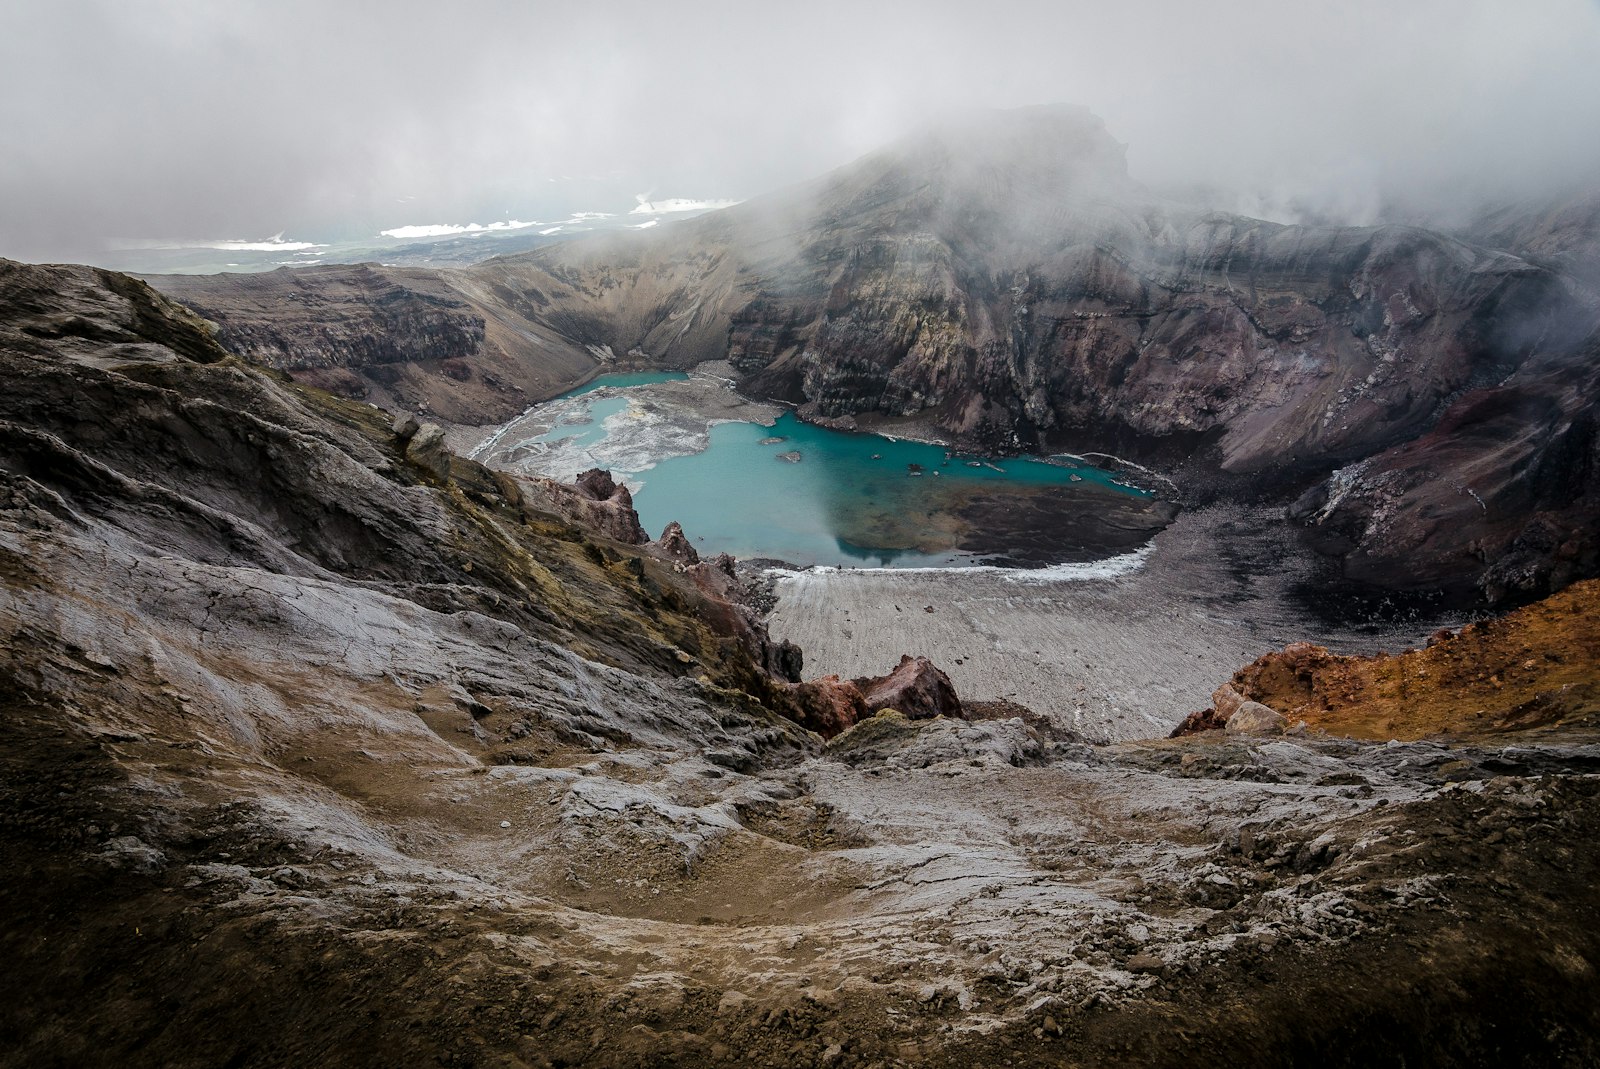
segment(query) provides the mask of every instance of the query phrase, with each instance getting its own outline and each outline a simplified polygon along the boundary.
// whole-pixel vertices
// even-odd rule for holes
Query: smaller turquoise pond
[[[639,488],[633,498],[643,526],[654,537],[671,521],[677,521],[703,556],[725,551],[743,559],[775,559],[801,566],[959,567],[986,563],[1031,566],[1101,559],[1138,547],[1170,518],[1150,495],[1090,465],[1030,458],[989,459],[949,453],[944,447],[868,434],[843,432],[807,424],[789,412],[772,427],[746,422],[724,422],[709,428],[709,445],[703,451],[636,464],[637,471],[613,467],[614,474]],[[646,417],[653,403],[648,389],[630,389],[598,398],[530,443],[589,449],[602,444],[611,428]],[[644,387],[687,377],[680,373],[645,373],[599,378],[561,400],[606,387]]]

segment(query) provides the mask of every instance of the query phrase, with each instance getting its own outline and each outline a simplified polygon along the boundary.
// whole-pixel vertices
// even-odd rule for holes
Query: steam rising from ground
[[[17,0],[0,19],[0,255],[30,259],[95,258],[111,240],[178,234],[289,234],[321,242],[447,219],[557,219],[579,208],[627,211],[642,188],[661,200],[747,197],[817,174],[956,109],[1070,101],[1090,107],[1127,144],[1134,178],[1270,217],[1371,221],[1398,202],[1432,211],[1476,198],[1539,193],[1594,173],[1600,148],[1600,6],[1588,0],[1431,0],[1295,5],[1250,0],[1219,6],[1155,0],[1117,5],[1010,0],[978,10],[950,0],[880,3],[609,5],[254,2],[215,4],[200,0]]]

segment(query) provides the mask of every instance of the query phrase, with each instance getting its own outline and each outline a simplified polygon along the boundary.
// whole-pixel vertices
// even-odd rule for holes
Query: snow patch
[[[797,583],[813,579],[824,581],[828,576],[842,573],[907,575],[918,574],[939,574],[953,577],[968,576],[997,576],[1008,582],[1027,585],[1060,582],[1077,582],[1115,579],[1138,571],[1155,549],[1152,541],[1132,552],[1096,561],[1052,565],[1041,568],[1020,568],[989,565],[962,566],[890,567],[842,567],[819,565],[804,569],[769,568],[764,571],[783,583]]]
[[[707,199],[673,198],[661,200],[649,200],[647,194],[635,195],[638,204],[628,213],[634,215],[653,215],[695,211],[712,211],[734,206],[741,201],[728,199]]]
[[[466,224],[430,224],[408,225],[380,231],[380,236],[402,240],[468,234],[478,235],[498,231],[514,231],[539,225],[539,221],[522,221],[513,219],[487,224],[472,223]]]

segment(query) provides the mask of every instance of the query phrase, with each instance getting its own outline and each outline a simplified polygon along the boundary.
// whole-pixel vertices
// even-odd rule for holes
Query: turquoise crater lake
[[[633,498],[643,526],[653,537],[677,520],[702,556],[725,551],[743,559],[774,559],[800,566],[959,567],[985,564],[1030,567],[1097,560],[1134,550],[1172,519],[1172,506],[1100,469],[1068,458],[987,458],[952,452],[939,445],[818,427],[785,412],[770,427],[751,422],[716,422],[703,451],[655,456],[633,450],[623,465],[609,463],[615,475],[637,488]],[[667,422],[665,391],[653,396],[650,387],[683,379],[682,372],[601,377],[562,397],[554,426],[517,446],[515,467],[537,473],[542,450],[603,452],[608,437]],[[572,399],[593,396],[577,407]]]

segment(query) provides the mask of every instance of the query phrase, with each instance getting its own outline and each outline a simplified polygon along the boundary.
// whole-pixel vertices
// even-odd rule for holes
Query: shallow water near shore
[[[772,408],[761,421],[719,418],[695,403],[705,395],[705,382],[685,382],[682,372],[604,376],[525,414],[523,432],[493,438],[491,461],[529,473],[564,477],[584,466],[608,467],[632,488],[641,523],[653,534],[678,521],[701,552],[782,560],[799,566],[958,567],[988,564],[1036,567],[1107,559],[1136,549],[1170,518],[1151,494],[1085,462],[1069,458],[988,458],[956,453],[936,444],[824,428],[801,421],[794,413]]]
[[[801,565],[913,567],[969,565],[1008,557],[1004,547],[985,554],[971,529],[998,498],[1018,507],[1051,489],[1069,494],[1080,507],[1092,510],[1108,494],[1143,500],[1145,492],[1113,483],[1110,475],[1095,468],[1020,458],[992,461],[954,455],[935,445],[832,430],[808,424],[787,412],[770,428],[741,422],[712,427],[709,448],[698,454],[671,458],[642,473],[635,503],[645,527],[653,532],[677,519],[700,547],[741,557],[774,557]],[[1085,559],[1082,546],[1063,543],[1061,560]]]

